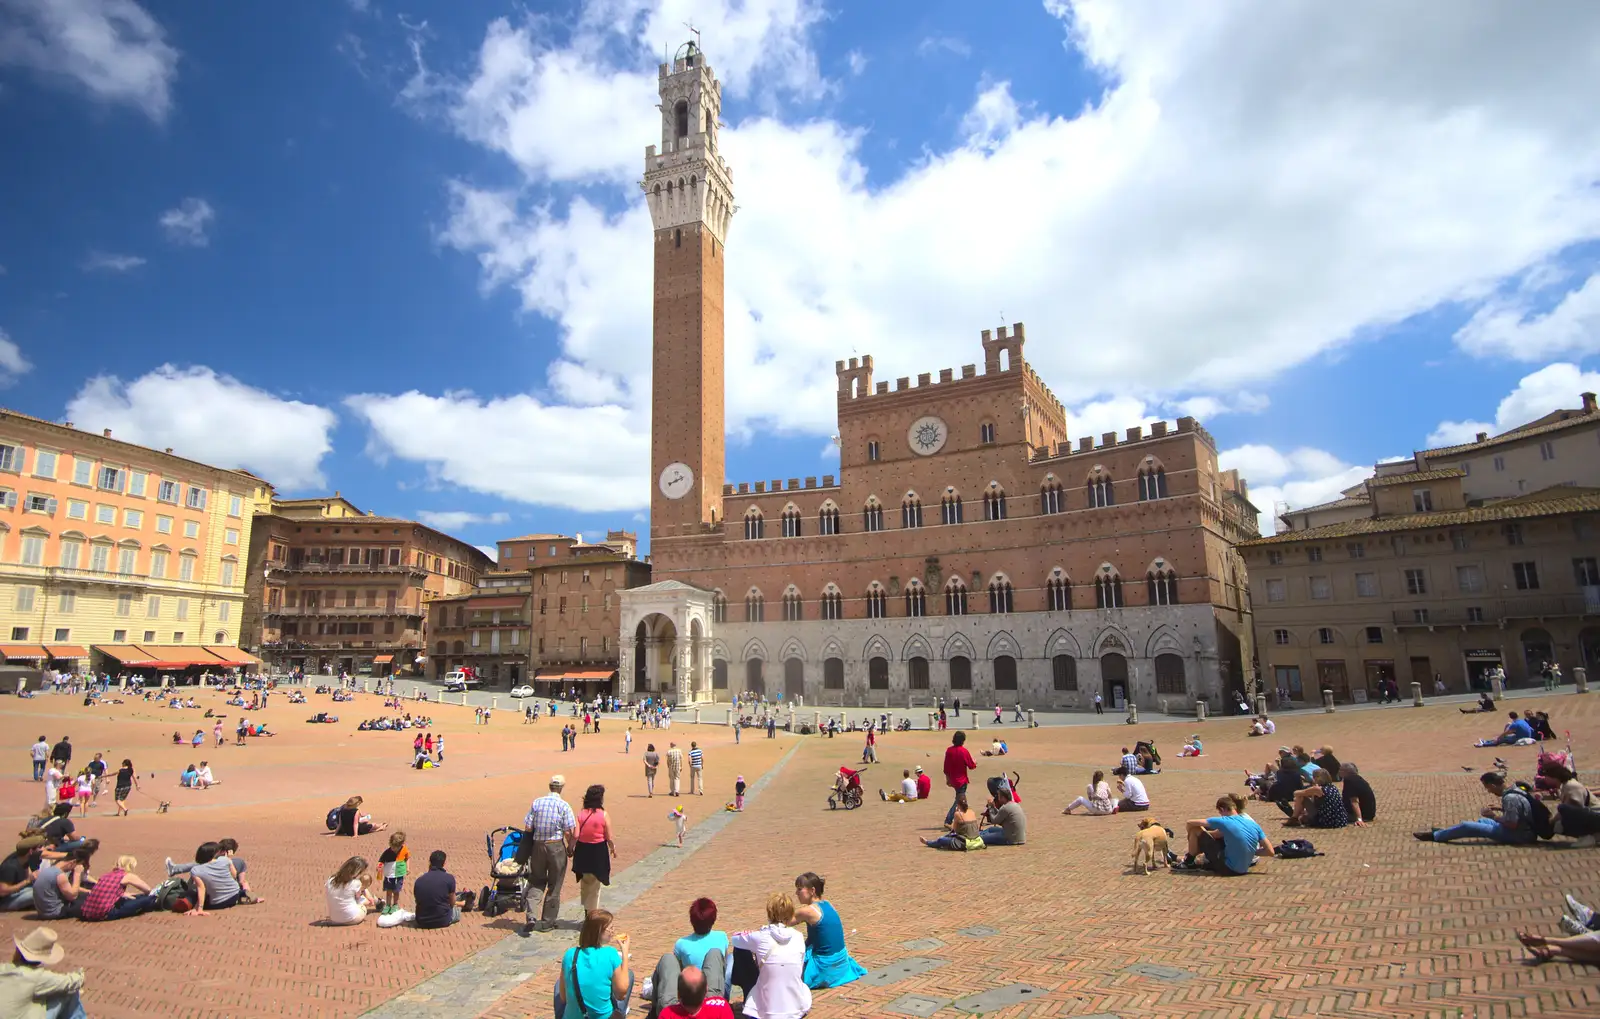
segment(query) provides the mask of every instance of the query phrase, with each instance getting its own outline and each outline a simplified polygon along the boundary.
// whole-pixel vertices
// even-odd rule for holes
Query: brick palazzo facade
[[[1025,360],[1023,325],[982,333],[982,363],[879,383],[870,356],[837,363],[840,476],[725,485],[723,474],[723,270],[732,201],[731,174],[717,151],[719,84],[692,43],[659,69],[663,144],[647,148],[643,183],[654,224],[655,282],[651,545],[654,584],[622,593],[622,690],[636,695],[665,692],[681,701],[726,699],[738,691],[762,691],[819,704],[930,704],[937,698],[1083,709],[1101,692],[1107,704],[1209,701],[1217,709],[1226,690],[1242,688],[1253,653],[1245,568],[1233,544],[1256,536],[1256,511],[1237,472],[1218,470],[1215,442],[1191,417],[1069,442],[1064,408]]]

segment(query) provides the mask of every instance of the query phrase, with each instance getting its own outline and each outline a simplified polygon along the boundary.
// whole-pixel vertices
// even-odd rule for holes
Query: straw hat
[[[40,965],[50,965],[60,962],[64,956],[64,951],[58,942],[58,934],[50,927],[39,927],[34,929],[25,936],[13,936],[17,952],[28,962]]]

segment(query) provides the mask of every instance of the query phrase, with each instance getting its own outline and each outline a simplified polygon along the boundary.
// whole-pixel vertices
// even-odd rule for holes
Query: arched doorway
[[[831,657],[824,660],[824,690],[844,690],[844,663],[842,659],[837,657]]]
[[[679,637],[676,625],[669,617],[659,613],[652,613],[641,620],[635,632],[635,690],[660,695],[676,700],[680,697],[678,670],[679,662],[676,654]],[[683,693],[693,697],[686,689]]]
[[[889,686],[888,663],[885,658],[879,656],[869,659],[869,689],[878,690],[887,690]]]
[[[1104,701],[1120,711],[1127,705],[1129,687],[1127,659],[1120,653],[1110,652],[1100,658]]]
[[[1523,631],[1520,637],[1522,646],[1526,678],[1531,681],[1540,676],[1543,666],[1555,660],[1553,650],[1551,635],[1544,629],[1535,627]]]
[[[1000,655],[993,660],[994,679],[996,691],[1016,691],[1018,688],[1016,659],[1008,655]]]
[[[745,664],[745,692],[761,695],[766,693],[764,678],[764,660],[757,658],[749,658]]]
[[[796,656],[784,660],[784,693],[786,698],[792,700],[803,698],[805,693],[804,662]]]

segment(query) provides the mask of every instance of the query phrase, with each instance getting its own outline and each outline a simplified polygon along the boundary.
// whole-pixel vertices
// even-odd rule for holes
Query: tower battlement
[[[910,376],[897,378],[892,385],[888,381],[874,382],[872,355],[835,361],[835,369],[838,382],[837,397],[840,404],[876,396],[935,386],[959,385],[966,381],[1016,372],[1035,386],[1034,399],[1043,401],[1064,419],[1065,408],[1024,357],[1025,326],[1019,322],[1010,327],[1002,326],[996,331],[982,330],[981,341],[984,354],[983,371],[980,375],[975,364],[961,365],[959,379],[953,369],[939,369],[936,382],[932,373],[918,373],[914,386]]]

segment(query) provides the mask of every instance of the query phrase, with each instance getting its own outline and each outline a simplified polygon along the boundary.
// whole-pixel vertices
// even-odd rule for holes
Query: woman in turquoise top
[[[796,898],[800,905],[795,917],[807,923],[807,941],[804,964],[803,979],[807,987],[814,989],[843,986],[863,977],[867,971],[848,955],[842,922],[836,910],[824,897],[825,879],[811,871],[796,877]]]
[[[554,989],[554,1015],[562,1019],[608,1019],[613,1015],[626,1016],[634,980],[626,935],[614,935],[611,929],[613,915],[605,909],[596,909],[589,913],[582,926],[577,946],[563,953],[560,973]]]

